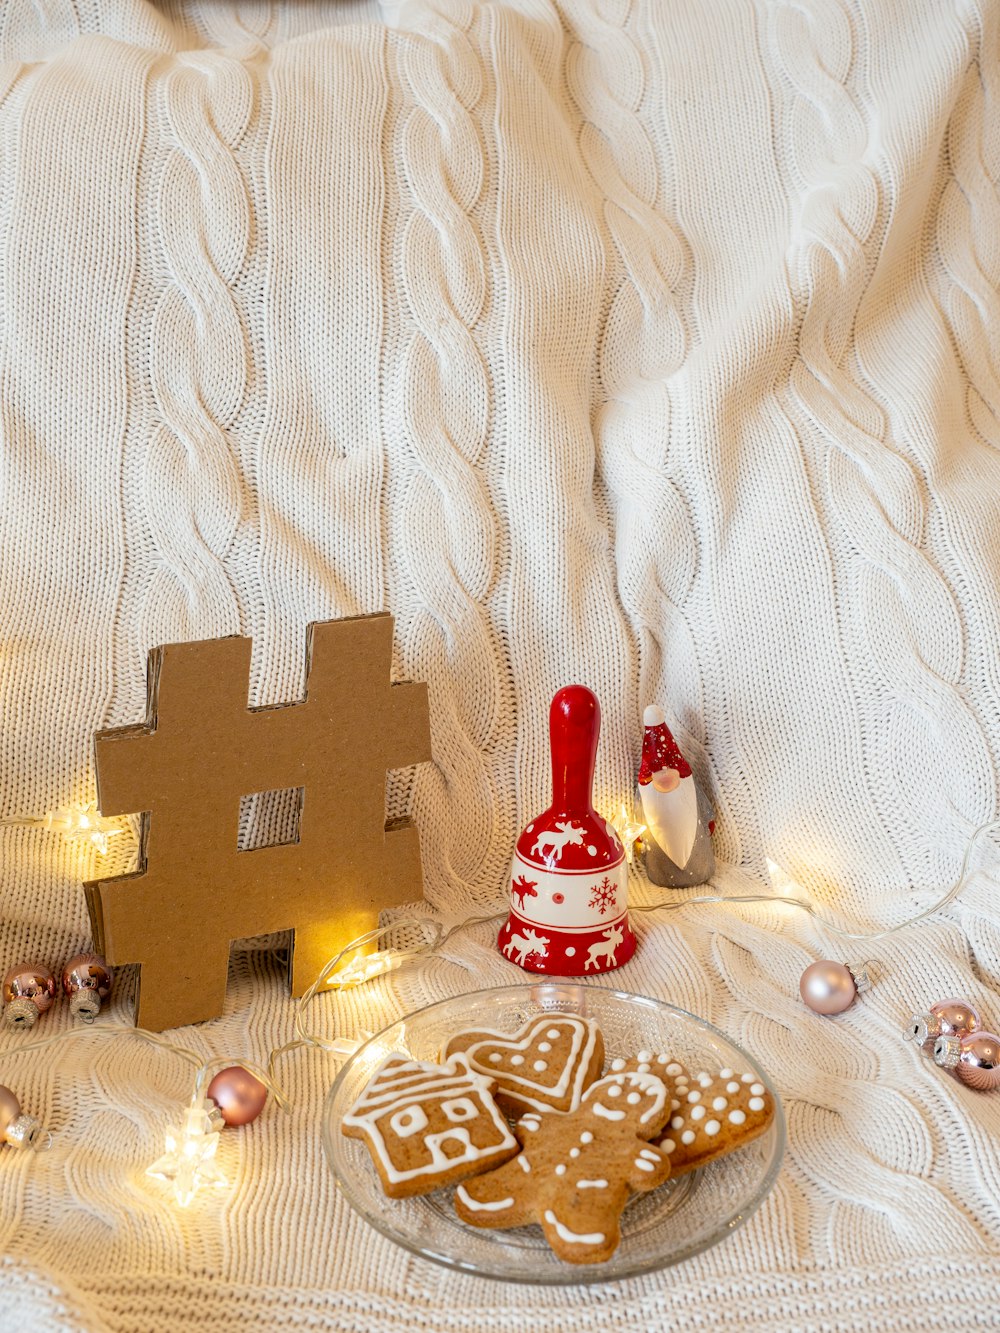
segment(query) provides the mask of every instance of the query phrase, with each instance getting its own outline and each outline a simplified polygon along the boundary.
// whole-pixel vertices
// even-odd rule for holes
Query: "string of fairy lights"
[[[456,933],[505,919],[507,910],[466,918],[446,928],[431,916],[404,916],[355,938],[330,958],[295,1007],[293,1039],[270,1052],[265,1067],[246,1059],[215,1058],[206,1061],[200,1053],[146,1029],[112,1023],[89,1022],[50,1037],[18,1042],[0,1052],[0,1061],[74,1039],[94,1036],[137,1039],[170,1053],[195,1069],[192,1092],[178,1124],[167,1128],[163,1153],[146,1172],[168,1186],[171,1198],[183,1209],[203,1190],[228,1184],[215,1158],[222,1128],[247,1124],[258,1117],[269,1095],[283,1112],[290,1104],[275,1074],[279,1060],[296,1050],[311,1046],[342,1060],[351,1056],[372,1033],[361,1032],[359,1039],[324,1037],[307,1026],[311,1008],[321,994],[355,988],[441,952]],[[805,912],[830,934],[850,942],[874,942],[890,937],[940,912],[957,898],[968,880],[973,856],[981,840],[1000,829],[1000,819],[977,827],[966,846],[958,877],[943,894],[916,914],[890,927],[870,932],[849,930],[829,918],[809,901],[800,885],[774,861],[766,862],[772,892],[734,895],[700,894],[629,905],[630,913],[653,913],[707,905],[783,904]],[[67,805],[42,816],[0,819],[0,827],[30,827],[57,834],[71,842],[91,846],[100,856],[107,856],[114,840],[133,833],[123,822],[103,818],[93,804]],[[16,1148],[43,1150],[51,1145],[52,1137],[33,1117],[23,1114],[13,1092],[0,1086],[0,1141]],[[630,861],[645,829],[623,805],[613,823]],[[412,941],[405,947],[381,947],[389,934],[404,935]]]

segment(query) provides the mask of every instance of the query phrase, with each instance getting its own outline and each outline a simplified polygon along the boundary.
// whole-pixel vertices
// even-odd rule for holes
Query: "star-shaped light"
[[[625,852],[627,863],[631,864],[634,853],[634,845],[646,830],[647,825],[635,821],[623,803],[617,817],[611,821]]]
[[[221,1170],[213,1160],[218,1148],[221,1117],[211,1115],[212,1103],[204,1102],[192,1106],[186,1111],[183,1126],[179,1132],[168,1131],[165,1140],[166,1152],[146,1170],[148,1176],[170,1183],[175,1200],[182,1209],[188,1207],[201,1187],[225,1186],[227,1182]]]
[[[84,805],[72,805],[47,812],[43,821],[44,828],[59,833],[68,840],[90,842],[102,856],[107,855],[109,839],[122,834],[126,831],[121,825],[99,813],[94,802]]]

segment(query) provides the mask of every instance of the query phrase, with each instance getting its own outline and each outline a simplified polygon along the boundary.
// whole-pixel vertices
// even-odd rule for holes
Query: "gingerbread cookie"
[[[694,1076],[667,1054],[641,1051],[633,1060],[613,1060],[611,1070],[634,1071],[654,1074],[666,1083],[671,1115],[664,1132],[656,1141],[670,1159],[672,1176],[681,1175],[746,1145],[766,1130],[774,1117],[774,1098],[755,1074],[724,1068],[713,1074],[701,1069]]]
[[[508,1161],[518,1150],[518,1145],[492,1096],[494,1081],[470,1069],[466,1058],[458,1053],[442,1067],[393,1053],[376,1070],[360,1097],[341,1123],[342,1134],[364,1141],[379,1173],[385,1193],[395,1199],[426,1193]]]
[[[644,1072],[611,1073],[587,1089],[577,1110],[562,1114],[531,1112],[522,1117],[515,1130],[523,1149],[513,1160],[458,1187],[455,1197],[456,1210],[461,1219],[477,1227],[506,1229],[539,1222],[552,1250],[566,1261],[579,1264],[602,1262],[611,1256],[620,1241],[620,1215],[632,1194],[655,1189],[671,1175],[668,1154],[647,1142],[661,1131],[669,1114],[669,1103],[662,1080]]]
[[[603,1037],[594,1021],[563,1013],[546,1013],[531,1019],[515,1034],[507,1034],[486,1030],[460,1032],[448,1041],[443,1052],[444,1059],[460,1052],[466,1055],[473,1070],[497,1082],[497,1102],[508,1114],[518,1115],[526,1111],[572,1111],[578,1107],[584,1092],[601,1074],[604,1056]]]

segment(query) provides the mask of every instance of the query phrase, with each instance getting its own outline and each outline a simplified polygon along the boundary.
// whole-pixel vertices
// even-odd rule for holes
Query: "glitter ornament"
[[[3,978],[2,993],[6,1005],[3,1017],[4,1025],[13,1030],[24,1030],[32,1027],[37,1021],[38,1017],[50,1007],[56,997],[56,982],[52,973],[41,965],[19,964],[11,968]]]
[[[627,915],[627,870],[625,850],[613,825],[594,811],[592,795],[600,721],[600,707],[596,696],[583,685],[570,685],[558,691],[551,702],[549,719],[553,785],[552,805],[528,824],[517,842],[511,873],[509,916],[497,939],[504,956],[530,972],[575,976],[597,974],[623,965],[632,955],[637,944]]]
[[[820,960],[807,967],[800,978],[800,994],[805,1004],[817,1014],[828,1016],[844,1012],[854,1001],[857,995],[870,987],[871,983],[866,964],[844,964],[830,960]]]
[[[1000,1037],[988,1032],[978,1031],[965,1036],[945,1035],[937,1038],[934,1049],[934,1060],[940,1066],[954,1070],[955,1074],[967,1085],[978,1090],[992,1090],[1000,1085]]]
[[[63,991],[70,999],[71,1014],[91,1024],[99,1012],[103,1001],[111,994],[113,972],[103,957],[93,953],[84,953],[76,956],[66,963],[61,978]]]
[[[912,1040],[921,1046],[932,1044],[941,1036],[963,1037],[978,1030],[981,1026],[981,1020],[978,1012],[970,1002],[961,998],[950,998],[936,1002],[925,1012],[912,1015],[909,1024],[903,1034],[906,1039]]]
[[[42,1132],[42,1126],[38,1120],[22,1113],[18,1099],[10,1089],[0,1086],[0,1142],[18,1150],[37,1148]]]
[[[240,1066],[232,1066],[221,1071],[212,1079],[207,1090],[208,1099],[218,1107],[227,1126],[234,1127],[246,1125],[256,1119],[263,1110],[267,1097],[267,1087],[246,1069]]]

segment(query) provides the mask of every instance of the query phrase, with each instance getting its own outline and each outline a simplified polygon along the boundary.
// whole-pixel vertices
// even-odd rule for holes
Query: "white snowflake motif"
[[[593,909],[597,909],[602,916],[608,910],[616,910],[616,896],[617,886],[610,881],[607,875],[600,884],[592,886],[590,900],[588,906]]]

